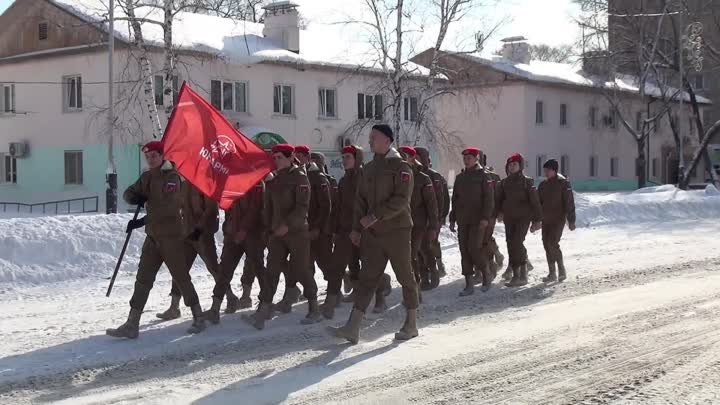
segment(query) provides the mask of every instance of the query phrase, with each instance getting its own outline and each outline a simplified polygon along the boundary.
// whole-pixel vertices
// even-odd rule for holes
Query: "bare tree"
[[[398,143],[419,143],[423,136],[428,142],[448,147],[454,144],[451,140],[454,135],[443,128],[433,111],[433,101],[449,91],[436,88],[437,80],[442,76],[439,71],[440,60],[443,56],[441,50],[445,43],[449,31],[452,26],[463,19],[473,7],[478,7],[483,0],[364,0],[365,9],[369,12],[370,18],[364,21],[353,20],[349,22],[366,27],[370,33],[369,42],[376,54],[376,58],[373,62],[384,74],[378,89],[388,97],[384,111],[392,113],[390,124],[398,135]],[[409,56],[415,53],[416,33],[423,32],[425,26],[437,27],[437,33],[432,32],[433,44],[431,58],[425,69],[409,61]],[[431,11],[432,22],[415,20],[417,13],[413,7]],[[478,35],[476,43],[468,52],[476,52],[490,35]],[[402,125],[406,115],[410,124]],[[364,125],[352,125],[352,128],[364,127]],[[498,29],[499,25],[490,31]]]
[[[530,48],[531,58],[534,60],[551,62],[562,63],[568,63],[572,62],[575,55],[575,51],[573,45],[562,45],[556,47],[544,44],[538,44],[536,45],[531,45]]]
[[[692,69],[693,53],[687,51],[689,34],[687,26],[680,26],[680,21],[692,14],[687,1],[681,0],[664,0],[650,4],[646,2],[611,2],[623,5],[623,8],[609,8],[608,1],[592,0],[575,0],[582,8],[583,14],[579,22],[583,28],[584,33],[581,45],[585,53],[584,57],[591,55],[599,56],[604,59],[604,70],[608,79],[615,81],[623,73],[629,76],[640,91],[635,101],[639,100],[648,105],[660,101],[654,112],[646,115],[640,128],[633,126],[624,114],[623,100],[633,100],[617,86],[605,94],[608,101],[612,105],[624,127],[634,138],[638,146],[638,161],[640,165],[647,161],[644,151],[647,139],[662,116],[668,116],[678,157],[678,186],[687,190],[693,172],[698,166],[700,159],[704,159],[710,177],[717,186],[718,180],[710,160],[707,147],[720,128],[720,120],[705,131],[697,95],[688,78]],[[682,104],[687,102],[690,106],[698,136],[698,145],[688,165],[684,164],[685,139],[691,139],[682,133],[691,127],[676,119],[676,113],[684,114],[685,110]],[[638,170],[638,185],[642,188],[645,184],[645,170]],[[717,48],[708,44],[703,44],[712,51]],[[653,94],[647,95],[648,89],[653,89]]]

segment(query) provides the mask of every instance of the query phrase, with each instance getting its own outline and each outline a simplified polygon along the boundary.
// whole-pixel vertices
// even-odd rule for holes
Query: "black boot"
[[[459,293],[459,296],[462,297],[468,296],[474,294],[474,279],[473,275],[466,275],[465,278],[466,285],[464,289]]]
[[[106,334],[113,337],[134,339],[138,337],[139,333],[139,323],[141,315],[141,311],[135,309],[131,309],[128,317],[127,321],[117,328],[106,329]]]
[[[213,300],[211,308],[203,313],[203,319],[207,320],[213,324],[218,324],[220,321],[220,308],[222,303],[222,299],[220,298],[213,297]]]
[[[549,282],[553,282],[557,281],[556,268],[555,262],[551,261],[548,262],[549,271],[548,275],[542,279],[542,281],[547,283]]]
[[[191,311],[193,315],[193,322],[191,326],[188,330],[188,334],[196,334],[202,332],[206,327],[205,321],[203,315],[202,307],[198,304],[196,304],[191,307]]]
[[[359,340],[359,332],[361,323],[364,316],[363,312],[355,308],[351,311],[350,317],[345,325],[341,327],[328,327],[328,330],[333,336],[345,339],[353,344],[357,344]]]
[[[559,274],[558,281],[560,282],[564,282],[567,278],[566,267],[565,269],[564,263],[562,258],[561,257],[558,261],[558,268]]]

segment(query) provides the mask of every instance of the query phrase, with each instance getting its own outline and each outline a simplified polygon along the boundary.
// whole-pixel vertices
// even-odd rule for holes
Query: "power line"
[[[54,84],[65,85],[69,83],[65,82],[40,81],[0,81],[0,83],[5,84]],[[109,84],[109,81],[105,81],[87,82],[84,81],[80,83],[83,85],[94,85]],[[142,82],[142,80],[128,80],[126,81],[116,81],[113,83],[120,84],[126,84]]]

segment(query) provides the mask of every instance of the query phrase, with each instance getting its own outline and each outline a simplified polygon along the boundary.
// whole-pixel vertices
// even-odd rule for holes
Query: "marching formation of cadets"
[[[163,159],[163,144],[152,141],[142,148],[149,168],[122,196],[129,205],[145,205],[147,216],[128,222],[127,232],[144,226],[146,232],[127,321],[115,329],[106,330],[109,336],[132,338],[138,337],[140,318],[161,265],[165,263],[173,278],[170,308],[156,316],[164,320],[180,318],[180,298],[192,311],[193,321],[188,333],[200,333],[208,322],[219,324],[222,301],[226,300],[225,314],[252,307],[251,290],[256,279],[260,288],[257,311],[243,318],[259,330],[278,313],[289,313],[302,292],[309,308],[303,325],[334,318],[335,308],[343,302],[353,302],[353,309],[345,326],[329,329],[333,335],[357,344],[361,322],[374,297],[373,313],[386,311],[385,297],[391,293],[390,276],[384,273],[389,261],[401,289],[407,319],[394,338],[404,341],[418,336],[416,317],[423,292],[435,289],[445,273],[438,233],[448,221],[450,230],[457,233],[465,286],[459,296],[473,295],[477,284],[483,292],[490,290],[504,259],[493,236],[496,222],[504,222],[509,264],[503,276],[507,287],[526,286],[531,268],[524,243],[527,233],[541,230],[549,271],[543,282],[565,281],[567,275],[559,244],[566,222],[571,230],[575,230],[575,210],[571,183],[558,172],[558,162],[550,159],[544,166],[546,178],[536,190],[533,179],[523,175],[524,159],[518,153],[507,158],[504,180],[481,164],[483,153],[477,148],[466,148],[462,153],[464,168],[456,178],[451,199],[446,180],[433,168],[427,148],[393,147],[394,135],[389,125],[375,125],[368,136],[373,159],[364,165],[363,148],[354,145],[342,148],[342,160],[346,175],[338,182],[328,174],[322,153],[312,153],[307,146],[276,145],[271,151],[277,169],[238,200],[226,212],[222,229],[225,241],[218,261],[214,235],[219,229],[219,206],[179,176],[172,163]],[[199,255],[215,281],[211,308],[204,312],[188,272]],[[318,288],[314,276],[316,265],[322,272],[328,287],[323,305],[318,304]],[[246,258],[241,278],[242,294],[239,298],[230,287],[236,269],[242,257]],[[273,304],[281,273],[286,281],[282,300]]]

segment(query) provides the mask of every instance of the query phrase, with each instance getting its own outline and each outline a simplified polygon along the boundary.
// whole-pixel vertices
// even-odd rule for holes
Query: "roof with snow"
[[[613,80],[606,80],[591,75],[578,67],[578,63],[570,64],[531,60],[528,64],[515,62],[500,56],[485,57],[477,54],[466,54],[446,52],[446,54],[456,56],[485,66],[498,72],[507,74],[523,80],[552,84],[570,85],[575,86],[611,89],[639,94],[639,83],[635,76],[617,74]],[[663,98],[663,89],[656,84],[646,83],[645,93],[652,97]],[[665,86],[665,97],[669,98],[678,92],[676,88]],[[712,104],[710,99],[700,96],[696,96],[699,103],[706,104]],[[683,92],[685,101],[689,101],[690,97],[687,92]],[[675,95],[674,99],[679,100],[679,96]]]
[[[269,62],[296,63],[365,70],[381,72],[377,51],[369,44],[360,38],[350,37],[343,32],[342,26],[314,24],[307,29],[300,30],[300,52],[296,53],[289,51],[271,39],[263,36],[263,24],[188,12],[178,12],[173,21],[173,46],[181,50],[201,52],[217,56],[229,63],[246,64]],[[104,31],[108,31],[108,0],[46,0],[81,19],[95,24]],[[164,22],[163,14],[160,8],[143,6],[136,9],[135,16],[149,21],[142,24],[143,36],[147,45],[163,47],[163,27],[150,21]],[[115,24],[115,35],[117,39],[131,43],[132,37],[126,13],[116,2],[114,13],[117,20]],[[410,62],[405,68],[410,75],[428,75],[429,69]]]

